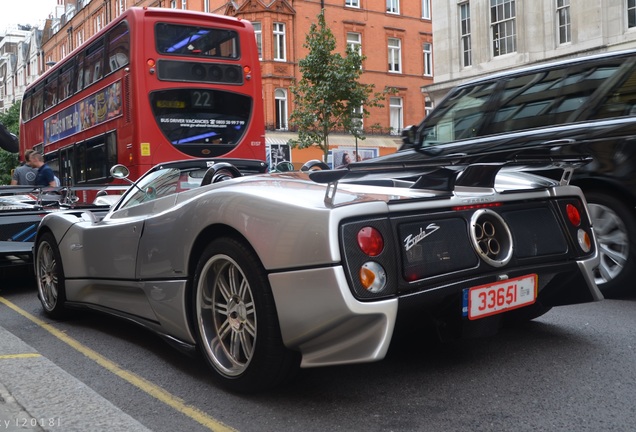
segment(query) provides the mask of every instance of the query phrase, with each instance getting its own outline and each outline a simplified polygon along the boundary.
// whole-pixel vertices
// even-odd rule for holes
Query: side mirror
[[[129,169],[125,166],[120,164],[111,167],[110,172],[111,176],[117,179],[127,179],[130,173]]]
[[[401,134],[402,140],[402,145],[399,150],[401,150],[415,147],[416,133],[416,127],[412,125],[404,127]]]

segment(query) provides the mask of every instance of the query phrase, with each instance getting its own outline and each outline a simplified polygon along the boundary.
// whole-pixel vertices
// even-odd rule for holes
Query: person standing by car
[[[16,168],[13,172],[11,181],[9,185],[34,185],[37,173],[37,169],[31,166],[30,158],[34,151],[32,150],[27,150],[24,156],[25,160],[23,164]]]
[[[32,166],[37,169],[37,173],[34,185],[40,187],[48,187],[46,186],[55,187],[56,185],[55,176],[53,171],[44,161],[43,155],[34,151],[30,158]]]

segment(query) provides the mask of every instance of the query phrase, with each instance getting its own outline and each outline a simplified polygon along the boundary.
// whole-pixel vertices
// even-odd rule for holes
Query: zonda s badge
[[[404,239],[404,243],[405,251],[408,251],[420,242],[430,235],[437,231],[440,227],[434,223],[430,223],[424,230],[421,226],[419,234],[413,235],[409,235]]]

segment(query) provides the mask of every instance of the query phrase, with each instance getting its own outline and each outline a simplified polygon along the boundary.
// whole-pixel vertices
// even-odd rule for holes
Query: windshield
[[[239,37],[237,32],[230,30],[197,26],[192,26],[162,23],[158,23],[155,27],[156,50],[161,54],[232,59],[237,59],[240,57],[239,42]]]
[[[174,167],[168,168],[160,168],[148,173],[137,181],[135,186],[130,188],[122,200],[119,209],[131,207],[146,202],[161,198],[187,190],[200,186],[203,176],[208,168],[192,168],[182,169]]]
[[[199,157],[212,157],[226,154],[237,145],[247,129],[252,109],[252,99],[248,96],[221,90],[208,89],[176,89],[152,92],[150,96],[150,101],[156,122],[168,140],[179,150],[189,155]]]

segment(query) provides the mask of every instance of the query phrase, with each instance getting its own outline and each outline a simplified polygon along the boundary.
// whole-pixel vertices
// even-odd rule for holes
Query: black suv
[[[397,159],[414,157],[413,151],[428,157],[468,156],[487,159],[489,155],[504,154],[508,157],[534,151],[559,155],[590,155],[594,161],[574,172],[570,183],[580,186],[587,198],[599,245],[601,262],[595,273],[596,281],[602,292],[609,297],[624,294],[632,288],[636,274],[636,51],[621,51],[529,67],[474,80],[454,88],[420,125],[406,128],[403,135],[404,148],[392,157]]]

